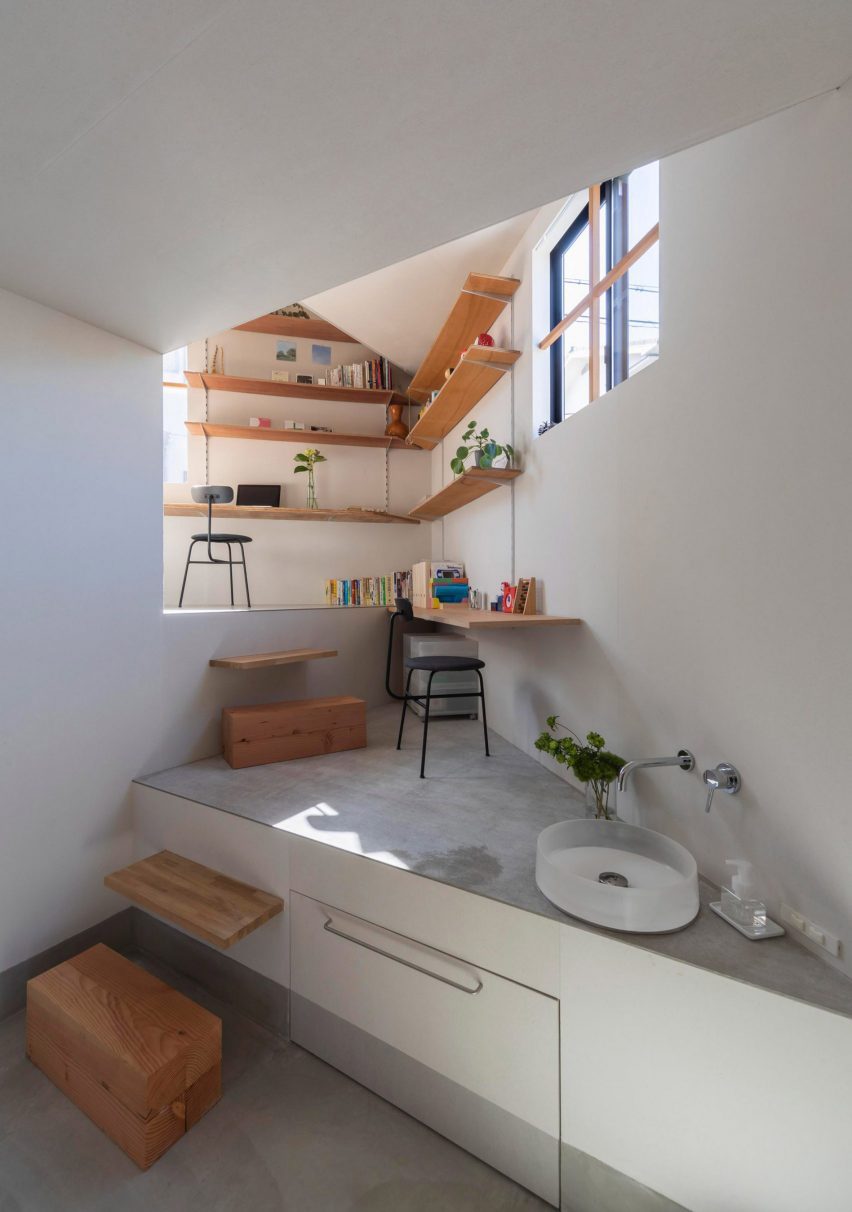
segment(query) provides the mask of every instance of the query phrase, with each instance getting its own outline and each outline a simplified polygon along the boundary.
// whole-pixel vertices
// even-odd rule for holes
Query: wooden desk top
[[[545,626],[573,626],[582,624],[582,619],[558,616],[551,616],[539,613],[523,615],[471,609],[464,607],[438,609],[413,606],[413,613],[416,618],[459,628],[497,631],[516,628],[526,629]],[[396,608],[389,605],[388,610],[392,613]]]

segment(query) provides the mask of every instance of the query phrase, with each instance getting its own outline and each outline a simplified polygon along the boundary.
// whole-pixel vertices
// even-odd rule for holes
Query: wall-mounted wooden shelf
[[[381,404],[386,406],[391,402],[407,404],[407,397],[394,391],[275,381],[193,371],[184,371],[189,387],[249,394],[340,402]]]
[[[425,521],[431,521],[442,517],[493,491],[500,486],[510,483],[522,473],[517,469],[486,469],[472,468],[467,470],[438,492],[410,511],[410,516]]]
[[[336,649],[304,649],[284,650],[258,654],[252,654],[230,657],[221,657],[210,659],[209,663],[211,667],[246,671],[256,669],[282,666],[315,660],[335,657],[339,654]]]
[[[406,440],[411,444],[431,449],[472,410],[520,357],[520,351],[500,349],[495,347],[471,346],[459,362],[453,374],[444,384],[436,398],[412,428]]]
[[[237,326],[236,330],[279,336],[334,342],[359,343],[356,338],[349,335],[328,322],[317,318],[300,319],[273,314],[268,314]]]
[[[168,851],[163,851],[105,876],[104,885],[135,903],[221,948],[226,949],[280,913],[284,907],[284,901],[279,897],[235,880],[217,871]]]
[[[575,626],[582,624],[582,619],[541,614],[507,614],[492,611],[476,610],[461,606],[440,609],[412,606],[414,616],[419,619],[465,629],[479,629],[493,631],[498,631],[515,628],[525,629],[542,627]],[[396,608],[390,605],[387,609],[391,614]]]
[[[326,433],[309,430],[285,430],[194,421],[185,421],[189,433],[195,436],[205,436],[209,438],[227,438],[249,440],[293,442],[304,446],[333,445],[356,447],[369,447],[385,449],[414,450],[418,449],[402,439],[381,435],[359,435],[334,432]]]
[[[455,365],[462,350],[471,346],[479,334],[488,331],[510,301],[521,283],[517,279],[470,273],[463,286],[458,298],[433,345],[414,377],[409,387],[409,394],[420,403],[428,399],[432,391],[441,387],[446,369]]]
[[[238,518],[256,520],[273,520],[382,523],[419,524],[418,519],[386,512],[356,507],[344,509],[312,509],[289,507],[278,508],[254,506],[213,505],[213,520]],[[164,504],[164,516],[197,517],[207,517],[207,505],[190,502],[172,502]]]

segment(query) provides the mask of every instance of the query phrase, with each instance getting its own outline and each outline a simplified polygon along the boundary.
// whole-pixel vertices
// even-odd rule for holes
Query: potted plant
[[[498,444],[491,436],[487,427],[477,432],[476,422],[471,420],[461,439],[462,444],[457,449],[456,454],[451,460],[451,468],[456,475],[461,474],[465,469],[464,463],[470,454],[473,445],[474,465],[484,469],[492,467],[495,459],[505,454],[510,466],[514,458],[514,448],[507,443]]]
[[[308,474],[307,495],[307,509],[318,509],[315,491],[314,469],[316,464],[327,460],[316,448],[309,448],[304,451],[296,454],[294,460],[296,464],[295,473],[304,473]]]
[[[575,733],[559,724],[557,715],[547,717],[547,730],[541,733],[535,743],[536,749],[550,755],[560,764],[566,765],[587,788],[587,803],[594,808],[595,818],[615,819],[615,808],[609,808],[609,790],[625,760],[606,748],[604,737],[595,732],[588,732],[585,745]],[[557,736],[557,730],[564,732],[565,736]]]

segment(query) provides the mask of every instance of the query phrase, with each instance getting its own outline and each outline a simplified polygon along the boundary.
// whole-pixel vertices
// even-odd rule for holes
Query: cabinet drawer
[[[559,1135],[559,1001],[339,909],[294,892],[291,899],[292,1039],[553,1203],[558,1203]]]

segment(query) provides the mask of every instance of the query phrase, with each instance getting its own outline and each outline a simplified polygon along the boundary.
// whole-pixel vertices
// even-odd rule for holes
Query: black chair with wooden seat
[[[212,509],[214,504],[227,504],[234,500],[234,490],[228,486],[205,485],[192,487],[191,494],[194,502],[208,504],[208,523],[207,532],[193,535],[190,543],[178,607],[182,607],[190,564],[215,565],[220,564],[229,566],[230,588],[230,605],[234,606],[234,588],[233,567],[242,565],[244,576],[247,605],[251,609],[251,604],[245,556],[245,544],[251,543],[252,539],[248,536],[233,533],[213,532],[212,525]],[[207,543],[207,559],[192,560],[193,549],[197,543]],[[213,544],[227,546],[228,554],[227,559],[215,557],[213,551]],[[232,546],[240,546],[241,560],[233,560]]]
[[[442,689],[438,698],[480,698],[481,705],[486,757],[490,756],[483,678],[481,671],[486,663],[477,657],[465,656],[438,655],[404,658],[404,667],[408,671],[403,695],[396,694],[390,687],[394,627],[398,617],[410,622],[414,617],[411,601],[405,598],[395,598],[396,610],[391,617],[390,624],[386,672],[386,690],[390,696],[403,702],[397,745],[397,750],[401,749],[404,725],[409,702],[415,702],[424,708],[424,714],[420,774],[420,778],[425,778],[425,765],[433,678],[437,673],[476,672],[479,682],[479,691],[446,692]],[[421,671],[428,674],[426,695],[410,694],[411,680],[415,671]]]

